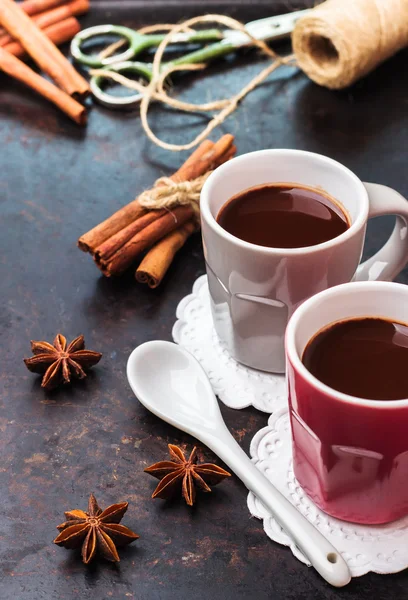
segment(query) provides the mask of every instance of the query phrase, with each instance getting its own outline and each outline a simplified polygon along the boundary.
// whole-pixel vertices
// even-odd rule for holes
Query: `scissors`
[[[129,73],[138,74],[149,82],[153,79],[152,64],[131,60],[147,49],[159,46],[166,35],[142,34],[126,27],[110,25],[102,25],[86,29],[78,33],[71,42],[71,54],[77,62],[91,67],[122,74]],[[177,65],[203,63],[234,52],[238,49],[252,45],[251,39],[243,32],[235,30],[210,29],[189,33],[176,33],[171,43],[195,43],[216,42],[184,55],[172,61],[163,64],[162,68]],[[310,8],[282,15],[270,17],[249,22],[245,26],[252,36],[259,40],[267,41],[278,40],[286,38],[291,34],[298,19],[310,12]],[[126,51],[110,57],[102,58],[82,53],[81,46],[86,40],[112,34],[118,35],[126,40],[129,45]],[[94,76],[90,80],[91,91],[96,100],[105,106],[112,108],[129,107],[135,105],[141,101],[142,97],[140,93],[120,97],[110,94],[101,88],[104,78],[103,74]]]

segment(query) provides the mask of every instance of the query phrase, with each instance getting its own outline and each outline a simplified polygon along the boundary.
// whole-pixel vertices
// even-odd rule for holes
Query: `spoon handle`
[[[313,566],[327,582],[336,587],[341,587],[349,583],[351,576],[348,566],[340,554],[322,534],[279,492],[255,466],[231,435],[226,427],[224,432],[217,430],[217,436],[203,434],[201,438],[234,472],[246,486],[263,504],[305,555]]]

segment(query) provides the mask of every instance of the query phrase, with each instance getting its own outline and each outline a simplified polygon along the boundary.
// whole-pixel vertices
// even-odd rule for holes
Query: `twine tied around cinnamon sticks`
[[[212,170],[207,172],[191,181],[180,181],[176,182],[168,177],[162,177],[157,180],[152,189],[144,191],[138,198],[140,205],[149,210],[158,209],[165,209],[170,210],[176,206],[190,205],[193,210],[198,225],[199,221],[200,210],[199,206],[201,190],[206,180],[212,172]]]

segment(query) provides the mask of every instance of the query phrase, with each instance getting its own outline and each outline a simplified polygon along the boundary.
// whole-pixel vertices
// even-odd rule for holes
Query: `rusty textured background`
[[[259,522],[248,517],[245,488],[235,479],[223,483],[211,495],[201,496],[193,511],[178,502],[151,501],[150,496],[156,481],[141,472],[145,466],[166,456],[167,441],[191,445],[193,440],[160,422],[137,403],[125,381],[126,357],[137,344],[153,338],[170,339],[176,306],[204,269],[199,238],[194,239],[181,251],[161,289],[153,292],[135,283],[132,274],[116,281],[101,278],[89,257],[76,249],[76,238],[163,174],[171,173],[184,157],[157,149],[143,137],[137,113],[116,113],[94,106],[87,129],[83,131],[41,100],[2,75],[0,99],[1,140],[0,173],[1,228],[0,243],[0,330],[1,334],[0,425],[0,596],[1,600],[80,599],[148,599],[157,600],[274,598],[328,600],[341,597],[349,600],[406,598],[407,573],[384,577],[372,574],[355,580],[340,593],[326,585],[314,571],[299,563],[288,550],[269,541]],[[363,179],[389,184],[408,196],[407,176],[408,79],[406,50],[349,90],[337,94],[318,87],[294,70],[281,71],[248,98],[221,129],[235,134],[239,153],[269,147],[294,147],[325,153],[347,164]],[[101,563],[85,569],[77,555],[51,544],[65,510],[84,506],[92,489],[103,506],[119,500],[128,499],[131,506],[123,522],[142,535],[139,541],[123,551],[120,566]],[[174,21],[207,11],[222,12],[247,20],[302,6],[302,2],[245,1],[93,0],[92,12],[83,21],[84,25],[113,22],[136,26],[159,21]],[[21,358],[30,355],[29,339],[51,339],[59,330],[70,338],[84,332],[88,347],[104,352],[104,358],[84,382],[51,394],[42,392],[38,378],[26,371]],[[226,61],[210,69],[211,77],[191,77],[179,82],[185,96],[196,100],[236,90],[259,66],[260,60],[248,53],[238,62]],[[189,140],[205,120],[200,114],[187,117],[154,107],[151,122],[169,140]],[[266,424],[267,416],[252,409],[237,411],[222,408],[227,424],[246,451],[255,432]],[[389,233],[393,220],[382,218],[370,224],[367,251],[377,248]],[[213,458],[208,451],[200,447],[202,457]],[[406,270],[399,279],[408,282]]]

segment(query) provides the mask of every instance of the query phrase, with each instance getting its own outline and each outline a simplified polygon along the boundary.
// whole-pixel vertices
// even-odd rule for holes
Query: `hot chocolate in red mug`
[[[387,282],[359,282],[336,286],[311,297],[297,309],[288,324],[285,340],[287,359],[287,377],[293,448],[294,473],[302,488],[322,510],[339,519],[366,524],[382,524],[408,515],[408,400],[406,374],[408,359],[408,289],[406,285]],[[323,352],[321,361],[313,361],[313,353]]]

